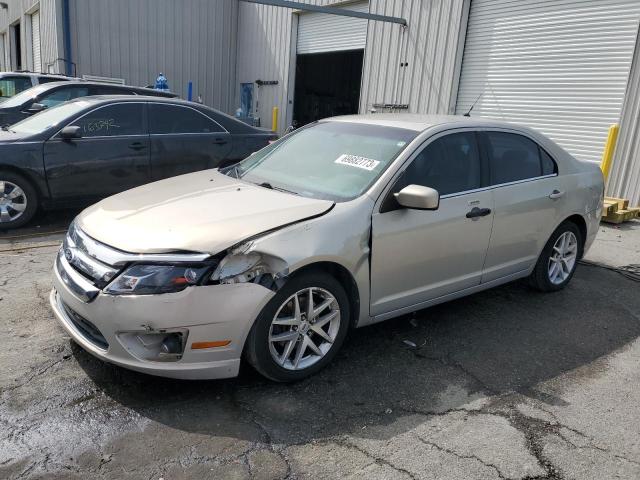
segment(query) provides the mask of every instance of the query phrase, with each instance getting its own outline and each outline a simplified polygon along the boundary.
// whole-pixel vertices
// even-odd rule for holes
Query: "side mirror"
[[[413,184],[407,186],[394,195],[399,205],[406,208],[424,210],[437,210],[439,207],[440,196],[437,190],[428,187]]]
[[[25,111],[28,113],[35,114],[40,112],[46,109],[47,107],[46,105],[39,103],[34,103]]]
[[[77,139],[82,137],[81,127],[77,126],[67,126],[61,130],[59,135],[61,139],[68,140]]]

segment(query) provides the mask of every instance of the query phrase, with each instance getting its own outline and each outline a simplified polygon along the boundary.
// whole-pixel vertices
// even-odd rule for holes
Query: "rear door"
[[[479,134],[489,160],[491,175],[491,184],[494,194],[495,212],[494,223],[482,281],[487,282],[523,272],[528,269],[535,263],[542,248],[559,222],[566,200],[566,194],[557,174],[557,166],[549,154],[530,138],[513,132],[503,131],[486,131]]]
[[[227,156],[231,150],[231,136],[219,124],[197,110],[185,105],[154,103],[149,103],[149,125],[151,148],[151,174],[153,179],[157,180],[182,174],[217,167]]]
[[[80,126],[83,138],[71,140],[62,140],[57,135],[45,142],[44,151],[45,166],[50,190],[55,200],[74,200],[80,198],[102,198],[134,187],[150,181],[149,149],[149,138],[146,126],[146,105],[142,102],[124,102],[99,107],[73,121],[69,126]]]
[[[380,315],[420,304],[480,284],[483,266],[489,242],[493,218],[493,198],[490,189],[482,189],[484,174],[475,133],[471,131],[461,131],[443,135],[433,140],[414,157],[389,192],[380,209],[372,218],[371,315]],[[440,206],[435,212],[401,208],[392,195],[411,183],[435,188],[441,195]]]

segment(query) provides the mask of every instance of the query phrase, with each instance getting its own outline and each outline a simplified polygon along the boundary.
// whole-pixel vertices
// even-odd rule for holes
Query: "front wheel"
[[[578,227],[572,222],[567,221],[560,225],[551,236],[544,248],[530,277],[530,284],[541,291],[549,292],[563,289],[569,282],[573,276],[578,262],[582,255],[583,243],[582,235]]]
[[[260,373],[270,379],[281,382],[289,382],[299,380],[317,372],[329,363],[342,345],[348,331],[350,314],[348,298],[342,285],[334,278],[326,274],[317,272],[309,272],[291,278],[265,307],[253,326],[246,343],[245,355],[250,364]]]
[[[32,185],[22,176],[13,172],[0,171],[0,230],[16,228],[23,226],[29,222],[36,212],[37,208],[37,195]]]

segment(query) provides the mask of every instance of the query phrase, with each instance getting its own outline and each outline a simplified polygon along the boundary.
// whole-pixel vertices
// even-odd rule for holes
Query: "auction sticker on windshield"
[[[343,154],[335,161],[336,164],[340,164],[364,169],[368,171],[373,171],[380,163],[379,161],[355,155]]]

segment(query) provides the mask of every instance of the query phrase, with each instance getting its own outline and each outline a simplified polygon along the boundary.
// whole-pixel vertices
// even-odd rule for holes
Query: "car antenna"
[[[462,116],[469,117],[470,117],[470,114],[477,103],[481,98],[484,95],[485,91],[483,90],[482,92],[477,98],[471,106],[470,109]]]

